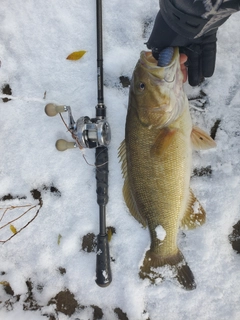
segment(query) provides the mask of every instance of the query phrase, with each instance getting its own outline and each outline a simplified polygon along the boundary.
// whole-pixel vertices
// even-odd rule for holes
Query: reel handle
[[[50,103],[45,106],[45,113],[50,117],[56,116],[59,113],[65,112],[67,111],[66,106],[62,105],[57,105],[53,103]]]
[[[68,149],[76,148],[76,143],[74,142],[69,142],[63,139],[58,139],[60,140],[57,140],[55,145],[57,150],[60,151],[66,151]]]

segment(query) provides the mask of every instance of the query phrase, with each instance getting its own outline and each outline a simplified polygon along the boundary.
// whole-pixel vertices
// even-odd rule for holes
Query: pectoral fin
[[[216,142],[204,131],[203,130],[196,126],[192,127],[191,138],[192,145],[195,150],[204,150],[216,147]]]
[[[166,128],[161,129],[155,140],[155,141],[152,147],[151,148],[151,156],[163,154],[171,144],[174,138],[177,131],[177,129],[170,129],[166,127]]]
[[[204,223],[206,219],[206,215],[205,211],[198,200],[197,199],[194,195],[192,191],[190,189],[188,204],[183,218],[181,222],[181,228],[186,229],[193,229],[204,224]]]

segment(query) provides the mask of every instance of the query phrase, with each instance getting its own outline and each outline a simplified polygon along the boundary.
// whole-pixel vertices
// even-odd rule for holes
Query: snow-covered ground
[[[219,125],[216,134],[217,148],[194,153],[193,169],[197,172],[202,168],[208,167],[208,174],[193,176],[191,186],[207,212],[207,221],[201,228],[179,234],[179,245],[196,278],[198,289],[188,292],[168,281],[155,286],[138,278],[139,267],[150,242],[148,230],[144,230],[128,212],[122,196],[122,179],[117,150],[124,137],[124,129],[128,97],[128,88],[123,88],[119,80],[120,76],[131,77],[132,72],[151,30],[158,8],[158,0],[138,1],[103,1],[105,103],[112,132],[112,140],[109,149],[109,202],[107,208],[107,225],[115,228],[110,245],[113,280],[108,288],[100,288],[95,283],[95,253],[82,250],[86,234],[98,234],[98,206],[96,202],[94,166],[88,166],[79,150],[57,151],[54,146],[58,138],[71,139],[59,116],[50,118],[44,113],[44,105],[50,102],[71,105],[75,118],[87,115],[94,118],[97,99],[96,74],[96,46],[95,1],[70,0],[66,1],[42,0],[2,0],[0,14],[0,86],[9,94],[8,83],[12,92],[12,101],[0,102],[0,227],[29,208],[19,206],[30,205],[35,206],[17,221],[10,223],[18,230],[38,213],[35,219],[18,234],[0,247],[0,318],[5,320],[16,319],[22,320],[57,319],[73,319],[186,320],[215,320],[240,319],[240,271],[240,256],[233,250],[228,237],[240,217],[240,89],[240,59],[239,24],[240,12],[234,15],[219,29],[216,71],[200,88],[192,88],[186,84],[186,91],[190,98],[194,98],[191,111],[194,123],[209,132],[217,121]],[[80,49],[88,51],[80,61],[65,60],[69,54]],[[0,241],[4,240],[13,234],[14,229],[7,226],[0,229]],[[86,150],[85,154],[89,163],[94,164],[94,150]],[[16,206],[11,210],[3,211],[9,206]]]

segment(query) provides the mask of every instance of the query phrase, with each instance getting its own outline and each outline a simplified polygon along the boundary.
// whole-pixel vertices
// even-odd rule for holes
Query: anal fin
[[[181,222],[181,228],[186,229],[193,229],[205,223],[206,219],[206,215],[205,211],[193,193],[190,189],[189,195],[188,204],[183,218]]]

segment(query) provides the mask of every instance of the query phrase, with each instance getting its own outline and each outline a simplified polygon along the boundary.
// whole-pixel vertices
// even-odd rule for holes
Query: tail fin
[[[163,279],[170,276],[177,279],[177,280],[184,289],[188,290],[192,290],[196,288],[196,285],[193,274],[180,250],[174,255],[169,257],[163,258],[157,255],[149,249],[145,256],[142,267],[140,269],[139,276],[143,279],[148,278],[153,284],[158,278]],[[171,275],[169,275],[169,271],[171,271]]]

